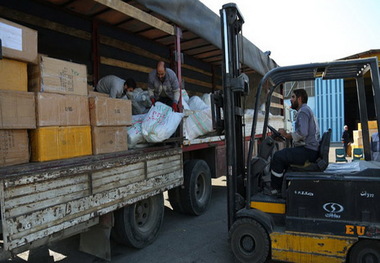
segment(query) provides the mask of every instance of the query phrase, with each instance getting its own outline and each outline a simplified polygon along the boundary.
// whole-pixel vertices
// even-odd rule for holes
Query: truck
[[[23,251],[35,249],[80,233],[80,250],[106,260],[111,260],[110,237],[123,244],[140,249],[153,242],[158,236],[163,220],[164,207],[163,192],[168,191],[169,200],[174,210],[193,215],[199,215],[205,212],[209,205],[212,191],[211,178],[225,175],[225,144],[223,122],[216,125],[217,132],[194,140],[186,140],[180,135],[149,147],[116,152],[40,162],[32,162],[8,166],[0,168],[0,201],[2,241],[0,259],[5,260]],[[133,76],[140,87],[146,88],[147,75],[155,66],[157,61],[162,60],[176,71],[179,81],[189,94],[217,93],[221,86],[220,62],[222,57],[218,17],[199,2],[190,4],[185,1],[130,1],[80,0],[76,1],[62,0],[22,0],[18,1],[1,1],[0,6],[0,17],[38,31],[38,53],[51,57],[86,65],[89,87],[94,86],[101,77],[106,75]],[[244,38],[246,51],[256,55],[245,61],[246,72],[254,80],[276,66],[275,62]],[[282,96],[278,96],[272,106],[279,116],[278,123],[283,124]],[[209,26],[202,29],[198,26],[199,20]],[[185,18],[192,13],[190,22]],[[221,93],[214,100],[224,97]],[[245,140],[247,144],[250,136],[246,136]],[[221,112],[218,106],[214,112]]]
[[[347,163],[329,163],[329,154],[331,129],[324,131],[319,147],[319,158],[314,162],[299,166],[292,165],[285,173],[280,195],[268,195],[263,191],[270,180],[270,165],[271,157],[278,147],[277,139],[284,140],[279,132],[268,124],[269,112],[265,114],[262,135],[259,140],[254,140],[257,117],[257,111],[254,112],[252,132],[246,163],[241,162],[243,137],[240,131],[242,123],[239,114],[242,106],[241,101],[245,90],[239,81],[241,74],[240,69],[241,53],[237,48],[236,40],[244,22],[242,15],[235,4],[226,4],[221,10],[224,46],[225,62],[223,77],[226,98],[224,111],[229,113],[225,120],[227,157],[228,217],[229,240],[232,252],[239,262],[264,262],[271,260],[286,262],[378,262],[380,258],[380,246],[379,233],[380,221],[378,205],[380,176],[380,163],[372,160],[368,124],[367,100],[365,90],[367,85],[372,91],[375,109],[378,132],[380,127],[380,110],[379,106],[380,87],[378,61],[376,57],[280,67],[273,69],[266,73],[259,83],[256,92],[256,111],[260,106],[260,93],[267,87],[266,110],[271,103],[271,93],[287,82],[313,80],[317,78],[328,79],[355,79],[363,135],[364,159]],[[253,150],[258,143],[259,148],[254,156]]]

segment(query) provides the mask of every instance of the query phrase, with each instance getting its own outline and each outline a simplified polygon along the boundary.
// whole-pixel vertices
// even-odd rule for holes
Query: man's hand
[[[155,98],[151,98],[152,105],[155,106],[155,102],[156,102]]]
[[[285,129],[281,128],[279,129],[278,130],[278,131],[281,135],[287,139],[291,139],[291,134],[288,134]]]
[[[177,103],[173,103],[172,106],[172,108],[174,112],[178,112],[178,104]]]

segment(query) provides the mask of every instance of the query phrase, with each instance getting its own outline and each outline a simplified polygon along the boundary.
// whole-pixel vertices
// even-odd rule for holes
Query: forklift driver
[[[279,151],[275,152],[271,162],[271,188],[267,193],[275,195],[279,193],[281,189],[284,173],[291,164],[302,165],[307,161],[314,162],[318,159],[319,135],[319,128],[315,117],[311,109],[307,104],[308,98],[307,92],[303,89],[297,89],[293,91],[290,101],[291,103],[291,108],[297,110],[295,125],[295,131],[291,133],[287,133],[284,129],[279,129],[279,133],[286,138],[293,140],[294,148],[285,148]]]

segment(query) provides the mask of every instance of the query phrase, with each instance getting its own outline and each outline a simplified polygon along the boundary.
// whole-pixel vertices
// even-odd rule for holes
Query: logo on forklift
[[[344,207],[341,205],[337,203],[335,203],[329,202],[331,203],[326,203],[323,205],[323,209],[327,212],[329,212],[325,214],[325,217],[330,218],[339,218],[342,216],[338,214],[344,211]]]

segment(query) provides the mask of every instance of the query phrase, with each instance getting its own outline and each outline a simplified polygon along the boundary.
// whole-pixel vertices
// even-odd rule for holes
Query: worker
[[[149,73],[148,86],[149,95],[153,106],[157,100],[167,105],[172,107],[173,111],[178,112],[178,103],[180,95],[179,83],[176,75],[173,70],[165,67],[165,63],[163,61],[159,61],[155,70],[154,70]]]
[[[132,101],[132,114],[135,115],[147,113],[152,104],[149,98],[149,92],[137,87],[135,80],[132,78],[128,78],[126,81],[127,89],[126,96],[122,98],[128,99]]]
[[[348,126],[346,125],[344,125],[344,129],[341,140],[342,140],[343,145],[345,152],[345,156],[350,155],[348,150],[350,143],[350,135],[348,130]]]
[[[295,124],[295,131],[291,133],[287,133],[284,128],[278,130],[281,135],[287,139],[293,139],[294,148],[285,148],[279,151],[275,152],[271,162],[271,185],[270,194],[276,194],[280,192],[284,173],[291,164],[302,165],[307,161],[311,162],[315,162],[319,155],[318,149],[319,147],[319,128],[315,117],[311,109],[307,104],[308,98],[307,92],[303,89],[297,89],[293,91],[290,101],[291,103],[291,108],[297,110]]]
[[[114,75],[107,75],[99,80],[96,86],[96,91],[99,92],[107,94],[112,98],[122,98],[126,94],[128,87],[126,81]]]

